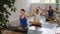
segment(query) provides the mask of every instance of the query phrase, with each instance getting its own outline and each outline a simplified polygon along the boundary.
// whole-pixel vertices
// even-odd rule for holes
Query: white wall
[[[26,11],[27,12],[29,12],[29,7],[30,5],[29,0],[16,0],[15,4],[16,10],[17,8],[16,12],[11,12],[12,14],[9,18],[10,22],[14,21],[19,19],[20,13],[20,9],[24,8]]]
[[[56,4],[46,4],[42,3],[44,4],[40,3],[33,3],[32,5],[31,3],[30,10],[32,11],[37,7],[41,7],[43,9],[47,7],[47,8],[51,5],[54,10],[56,7],[55,8]]]

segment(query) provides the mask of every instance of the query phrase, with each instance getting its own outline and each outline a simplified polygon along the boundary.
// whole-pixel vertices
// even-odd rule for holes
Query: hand
[[[60,12],[58,12],[59,13],[60,15]]]
[[[39,9],[41,8],[39,7],[38,7]]]

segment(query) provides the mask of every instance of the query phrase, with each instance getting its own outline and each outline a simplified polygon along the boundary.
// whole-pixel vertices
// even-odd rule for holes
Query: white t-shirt
[[[40,20],[40,13],[38,14],[34,13],[34,19],[36,19]]]

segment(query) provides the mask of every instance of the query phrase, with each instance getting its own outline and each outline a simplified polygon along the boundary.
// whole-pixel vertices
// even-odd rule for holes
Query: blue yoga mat
[[[41,34],[42,32],[43,31],[32,30],[28,30],[28,34]]]

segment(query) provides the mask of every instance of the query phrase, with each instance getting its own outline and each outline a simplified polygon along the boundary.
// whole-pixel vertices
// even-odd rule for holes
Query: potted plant
[[[11,14],[7,9],[8,8],[12,10],[10,11],[15,11],[15,7],[14,6],[15,0],[0,0],[0,34],[2,34],[2,30],[6,29],[7,25],[5,24],[10,21],[8,19]]]
[[[60,16],[59,14],[57,19],[56,17],[56,23],[59,25],[56,27],[60,27]]]

